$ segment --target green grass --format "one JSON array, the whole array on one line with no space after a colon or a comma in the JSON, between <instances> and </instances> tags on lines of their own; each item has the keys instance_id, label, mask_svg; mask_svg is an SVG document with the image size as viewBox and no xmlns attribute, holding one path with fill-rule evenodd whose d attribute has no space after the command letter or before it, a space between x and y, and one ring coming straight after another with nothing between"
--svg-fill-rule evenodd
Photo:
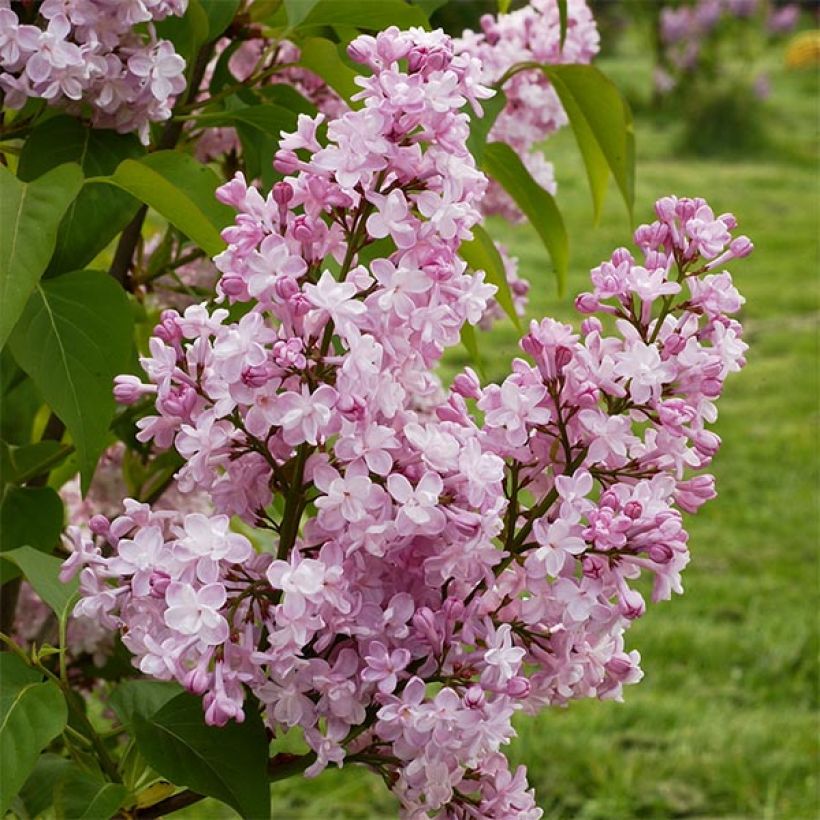
<instances>
[{"instance_id":1,"label":"green grass","mask_svg":"<svg viewBox=\"0 0 820 820\"><path fill-rule=\"evenodd\" d=\"M625 692L625 703L581 702L518 721L519 736L509 750L515 763L525 763L547 817L592 820L652 817L811 818L818 817L818 595L817 462L818 172L813 157L817 124L816 80L776 70L768 127L773 147L763 159L712 162L675 156L676 128L644 115L637 120L638 162L636 221L648 219L654 198L667 193L705 196L718 212L731 210L757 247L753 255L730 266L747 302L742 315L750 347L748 368L729 382L716 429L725 442L715 464L720 497L689 523L693 560L684 577L686 595L655 607L628 634L628 646L642 651L645 680ZM571 296L586 287L586 271L630 239L626 220L613 188L599 227L593 227L587 183L569 130L548 143L559 181L559 199L573 243L568 296L558 298L545 254L532 228L493 224L491 232L520 257L522 272L534 283L530 315L571 317ZM364 771L333 770L313 782L292 780L273 788L274 817L298 820L395 817L396 807L380 782ZM503 377L517 337L508 322L481 339L490 377ZM639 58L615 58L603 66L618 81L636 86L648 67ZM179 817L232 816L199 805ZM456 350L448 358L448 370L468 360Z\"/></svg>"}]
</instances>

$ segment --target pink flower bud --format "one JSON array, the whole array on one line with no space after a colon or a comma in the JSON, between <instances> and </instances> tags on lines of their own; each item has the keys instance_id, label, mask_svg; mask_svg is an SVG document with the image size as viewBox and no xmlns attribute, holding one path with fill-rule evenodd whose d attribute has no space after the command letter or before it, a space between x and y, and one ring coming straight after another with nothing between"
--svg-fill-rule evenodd
<instances>
[{"instance_id":1,"label":"pink flower bud","mask_svg":"<svg viewBox=\"0 0 820 820\"><path fill-rule=\"evenodd\" d=\"M292 185L285 181L279 181L273 186L272 195L274 202L281 206L286 206L292 199L294 195L294 191Z\"/></svg>"},{"instance_id":2,"label":"pink flower bud","mask_svg":"<svg viewBox=\"0 0 820 820\"><path fill-rule=\"evenodd\" d=\"M230 297L240 297L246 292L246 288L244 280L241 277L233 275L225 275L220 281L220 286L223 293Z\"/></svg>"},{"instance_id":3,"label":"pink flower bud","mask_svg":"<svg viewBox=\"0 0 820 820\"><path fill-rule=\"evenodd\" d=\"M281 276L275 280L274 291L280 300L287 301L294 297L300 291L300 287L297 281L293 278L289 276Z\"/></svg>"},{"instance_id":4,"label":"pink flower bud","mask_svg":"<svg viewBox=\"0 0 820 820\"><path fill-rule=\"evenodd\" d=\"M479 709L485 706L486 700L484 690L478 685L471 685L464 694L464 702L467 707L471 709Z\"/></svg>"},{"instance_id":5,"label":"pink flower bud","mask_svg":"<svg viewBox=\"0 0 820 820\"><path fill-rule=\"evenodd\" d=\"M634 520L640 519L643 513L643 506L638 502L633 500L624 505L623 511L626 516Z\"/></svg>"},{"instance_id":6,"label":"pink flower bud","mask_svg":"<svg viewBox=\"0 0 820 820\"><path fill-rule=\"evenodd\" d=\"M633 620L642 616L645 612L646 606L643 597L636 591L625 587L622 591L619 602L619 610L622 615L628 619Z\"/></svg>"},{"instance_id":7,"label":"pink flower bud","mask_svg":"<svg viewBox=\"0 0 820 820\"><path fill-rule=\"evenodd\" d=\"M105 537L109 534L110 524L108 518L100 514L95 514L89 521L89 528L93 534Z\"/></svg>"},{"instance_id":8,"label":"pink flower bud","mask_svg":"<svg viewBox=\"0 0 820 820\"><path fill-rule=\"evenodd\" d=\"M582 321L581 326L581 333L585 336L595 333L602 333L603 329L603 326L600 320L594 316L589 316Z\"/></svg>"},{"instance_id":9,"label":"pink flower bud","mask_svg":"<svg viewBox=\"0 0 820 820\"><path fill-rule=\"evenodd\" d=\"M274 168L281 173L287 175L293 174L298 170L300 163L299 159L295 152L291 150L281 149L275 155L274 164Z\"/></svg>"},{"instance_id":10,"label":"pink flower bud","mask_svg":"<svg viewBox=\"0 0 820 820\"><path fill-rule=\"evenodd\" d=\"M155 385L148 385L144 384L135 376L127 374L115 376L114 383L113 394L116 402L120 404L128 405L136 403L144 395L156 393L157 389Z\"/></svg>"},{"instance_id":11,"label":"pink flower bud","mask_svg":"<svg viewBox=\"0 0 820 820\"><path fill-rule=\"evenodd\" d=\"M594 294L586 292L578 295L574 302L576 310L583 314L590 314L600 310L600 301Z\"/></svg>"},{"instance_id":12,"label":"pink flower bud","mask_svg":"<svg viewBox=\"0 0 820 820\"><path fill-rule=\"evenodd\" d=\"M635 667L627 655L616 655L606 662L605 668L612 677L619 681L625 681L630 675Z\"/></svg>"},{"instance_id":13,"label":"pink flower bud","mask_svg":"<svg viewBox=\"0 0 820 820\"><path fill-rule=\"evenodd\" d=\"M729 246L731 253L734 258L743 258L751 254L754 249L754 245L747 236L743 235L733 239Z\"/></svg>"},{"instance_id":14,"label":"pink flower bud","mask_svg":"<svg viewBox=\"0 0 820 820\"><path fill-rule=\"evenodd\" d=\"M247 185L243 174L239 171L233 179L216 189L215 194L216 198L221 202L238 210L242 208L244 204L247 191Z\"/></svg>"},{"instance_id":15,"label":"pink flower bud","mask_svg":"<svg viewBox=\"0 0 820 820\"><path fill-rule=\"evenodd\" d=\"M452 390L465 398L471 398L477 400L481 397L481 386L477 374L469 367L463 372L458 374L453 381Z\"/></svg>"},{"instance_id":16,"label":"pink flower bud","mask_svg":"<svg viewBox=\"0 0 820 820\"><path fill-rule=\"evenodd\" d=\"M672 548L666 544L654 544L649 548L648 553L651 560L660 564L665 564L670 562L674 556L674 552Z\"/></svg>"},{"instance_id":17,"label":"pink flower bud","mask_svg":"<svg viewBox=\"0 0 820 820\"><path fill-rule=\"evenodd\" d=\"M695 435L693 443L698 452L708 458L713 457L719 449L721 442L720 436L710 431L702 430Z\"/></svg>"},{"instance_id":18,"label":"pink flower bud","mask_svg":"<svg viewBox=\"0 0 820 820\"><path fill-rule=\"evenodd\" d=\"M665 358L667 358L678 355L686 346L686 341L679 333L672 333L664 340L663 347L663 353Z\"/></svg>"},{"instance_id":19,"label":"pink flower bud","mask_svg":"<svg viewBox=\"0 0 820 820\"><path fill-rule=\"evenodd\" d=\"M511 697L518 699L524 699L529 695L531 688L530 682L527 678L520 676L512 677L507 683L506 688L506 693Z\"/></svg>"}]
</instances>

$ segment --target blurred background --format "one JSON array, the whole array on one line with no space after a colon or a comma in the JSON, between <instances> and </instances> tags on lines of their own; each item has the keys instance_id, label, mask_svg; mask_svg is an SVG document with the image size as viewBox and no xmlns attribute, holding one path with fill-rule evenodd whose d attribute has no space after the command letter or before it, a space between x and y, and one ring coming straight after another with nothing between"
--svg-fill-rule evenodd
<instances>
[{"instance_id":1,"label":"blurred background","mask_svg":"<svg viewBox=\"0 0 820 820\"><path fill-rule=\"evenodd\" d=\"M525 763L546 817L592 820L651 817L814 818L818 816L818 509L817 505L818 317L818 72L820 56L817 2L789 3L731 0L732 14L710 21L715 2L593 1L603 47L595 62L627 96L634 110L637 147L636 223L650 220L653 200L665 194L706 197L717 213L732 211L757 248L752 256L733 265L734 280L747 299L742 318L750 350L744 375L729 381L716 430L725 442L715 464L720 497L689 522L693 560L684 577L685 596L653 608L628 634L628 647L641 650L646 679L625 692L625 703L579 702L520 720L511 755L514 763ZM543 145L555 168L559 201L572 243L568 293L559 296L542 246L530 225L492 224L492 235L504 241L531 285L528 317L554 316L572 321L572 297L585 288L589 269L630 241L630 228L614 189L598 226L594 225L585 172L570 129L565 128ZM274 818L384 818L396 816L396 806L375 775L333 769L314 781L285 781L273 787ZM507 320L482 340L487 377L496 379L506 373L518 336ZM433 20L453 32L478 25L480 14L498 10L495 0L448 3ZM229 809L199 804L175 817L229 817ZM444 379L469 362L459 350L446 360Z\"/></svg>"}]
</instances>

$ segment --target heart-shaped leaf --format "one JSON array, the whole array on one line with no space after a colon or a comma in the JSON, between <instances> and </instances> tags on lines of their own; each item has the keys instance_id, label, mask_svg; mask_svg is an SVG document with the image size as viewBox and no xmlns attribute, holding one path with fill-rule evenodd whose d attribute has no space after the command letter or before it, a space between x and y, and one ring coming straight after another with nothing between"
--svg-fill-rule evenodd
<instances>
[{"instance_id":1,"label":"heart-shaped leaf","mask_svg":"<svg viewBox=\"0 0 820 820\"><path fill-rule=\"evenodd\" d=\"M57 545L63 523L63 503L56 491L49 487L8 487L0 503L0 552L7 552L23 546L29 546L43 552L49 552ZM20 572L18 567L4 560L0 560L0 583L4 583L18 576Z\"/></svg>"},{"instance_id":2,"label":"heart-shaped leaf","mask_svg":"<svg viewBox=\"0 0 820 820\"><path fill-rule=\"evenodd\" d=\"M58 227L68 207L79 191L83 180L82 172L77 164L65 164L29 183L20 181L4 166L0 165L0 348L2 348L24 309L32 292L47 266L55 249Z\"/></svg>"},{"instance_id":3,"label":"heart-shaped leaf","mask_svg":"<svg viewBox=\"0 0 820 820\"><path fill-rule=\"evenodd\" d=\"M17 363L33 380L44 399L65 424L76 448L84 489L88 487L99 455L106 443L108 429L115 407L112 392L112 379L127 368L132 342L133 317L127 296L112 278L97 271L77 271L39 283L13 333L10 344Z\"/></svg>"},{"instance_id":4,"label":"heart-shaped leaf","mask_svg":"<svg viewBox=\"0 0 820 820\"><path fill-rule=\"evenodd\" d=\"M29 546L3 553L3 558L17 565L40 598L52 609L61 624L65 623L78 592L79 585L76 578L66 582L60 581L59 574L63 561L58 558L39 551Z\"/></svg>"},{"instance_id":5,"label":"heart-shaped leaf","mask_svg":"<svg viewBox=\"0 0 820 820\"><path fill-rule=\"evenodd\" d=\"M21 154L18 172L21 179L30 180L63 163L77 162L86 177L112 174L121 160L142 156L146 152L135 135L94 128L72 117L61 115L49 119L34 129L26 141ZM137 211L139 204L130 194L116 188L91 184L84 186L69 207L60 224L55 252L46 272L46 276L80 269L92 261L127 224Z\"/></svg>"},{"instance_id":6,"label":"heart-shaped leaf","mask_svg":"<svg viewBox=\"0 0 820 820\"><path fill-rule=\"evenodd\" d=\"M248 709L244 723L231 722L221 728L205 725L201 700L185 692L172 699L149 718L135 713L133 722L137 747L145 759L159 774L177 785L185 786L198 793L216 798L230 805L244 817L265 820L270 817L270 796L267 773L268 741L260 716L256 710Z\"/></svg>"},{"instance_id":7,"label":"heart-shaped leaf","mask_svg":"<svg viewBox=\"0 0 820 820\"><path fill-rule=\"evenodd\" d=\"M51 681L42 682L39 674L27 667L20 658L9 653L0 653L0 678L3 684L0 702L0 816L4 816L14 798L33 770L41 752L49 742L63 731L67 720L67 706L59 687Z\"/></svg>"},{"instance_id":8,"label":"heart-shaped leaf","mask_svg":"<svg viewBox=\"0 0 820 820\"><path fill-rule=\"evenodd\" d=\"M119 783L110 782L83 770L73 763L68 770L64 770L60 779L54 790L54 801L57 817L67 820L107 820L117 813L128 794L126 787Z\"/></svg>"}]
</instances>

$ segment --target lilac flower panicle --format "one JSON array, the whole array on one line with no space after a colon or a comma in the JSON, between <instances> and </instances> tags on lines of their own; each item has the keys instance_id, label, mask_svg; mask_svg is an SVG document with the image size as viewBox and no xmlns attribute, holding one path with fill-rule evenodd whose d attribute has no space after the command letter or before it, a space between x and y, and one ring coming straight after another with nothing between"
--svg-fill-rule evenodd
<instances>
[{"instance_id":1,"label":"lilac flower panicle","mask_svg":"<svg viewBox=\"0 0 820 820\"><path fill-rule=\"evenodd\" d=\"M218 257L217 303L164 311L144 359L145 383L120 376L116 393L123 401L150 395L156 409L138 422L138 439L183 455L176 490L210 498L214 509L167 511L126 499L119 514L93 518L93 533L75 533L64 574L80 574L80 612L119 632L138 669L155 678L176 681L202 697L206 722L244 721L247 691L255 694L274 735L298 726L317 758L305 773L313 777L330 763L364 762L383 775L408 817L533 818L542 817L522 766L512 772L501 749L513 738L512 715L584 698L621 699L623 687L641 680L640 654L626 647L625 631L648 607L635 582L646 573L653 579L652 603L682 592L681 573L690 559L683 517L714 496L714 480L706 473L720 442L710 429L725 379L744 365L746 348L735 314L744 302L722 266L752 250L729 214L716 215L704 200L667 197L656 205L657 220L636 230L634 250L620 249L591 273L591 290L577 298L581 329L549 319L531 323L505 380L486 385L468 368L445 390L432 370L468 324L484 322L496 291L480 271L469 273L457 250L479 221L487 182L465 146L469 130L465 104L478 109L489 96L479 61L439 31L391 29L352 41L348 53L370 73L358 79L360 107L327 122L325 144L315 137L325 116L301 116L296 132L284 135L274 162L285 178L267 195L238 175L219 189L218 197L238 212L223 235L228 247ZM237 322L224 306L238 303L246 310ZM258 543L231 529L231 517Z\"/></svg>"}]
</instances>

